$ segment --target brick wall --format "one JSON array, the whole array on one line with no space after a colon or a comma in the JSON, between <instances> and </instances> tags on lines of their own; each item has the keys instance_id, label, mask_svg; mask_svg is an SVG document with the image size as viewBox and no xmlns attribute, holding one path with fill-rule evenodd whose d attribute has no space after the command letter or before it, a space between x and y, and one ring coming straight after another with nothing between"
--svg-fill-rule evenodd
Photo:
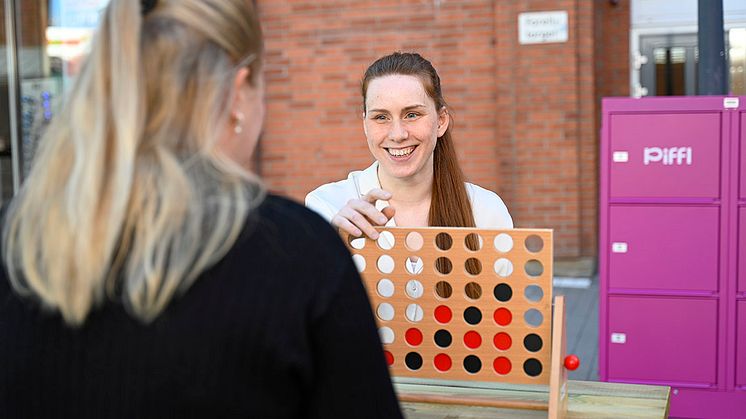
<instances>
[{"instance_id":1,"label":"brick wall","mask_svg":"<svg viewBox=\"0 0 746 419\"><path fill-rule=\"evenodd\" d=\"M468 180L498 192L505 200L518 227L554 227L557 257L593 256L596 252L597 148L598 79L598 23L617 18L613 10L606 14L607 2L579 0L462 0L303 1L259 0L267 47L268 115L258 157L259 170L271 189L299 199L318 185L345 177L350 170L366 168L372 161L362 130L359 82L366 67L379 56L398 50L416 51L432 61L441 75L444 94L455 118L454 138ZM569 14L569 41L561 44L517 45L517 19L520 12L566 10ZM604 83L620 82L604 76ZM621 30L628 30L629 17Z\"/></svg>"},{"instance_id":2,"label":"brick wall","mask_svg":"<svg viewBox=\"0 0 746 419\"><path fill-rule=\"evenodd\" d=\"M346 177L349 170L366 168L372 161L362 129L362 102L359 85L364 69L377 58L397 50L419 52L432 61L440 73L445 97L452 109L455 120L455 140L466 172L473 181L491 189L500 189L499 157L494 116L496 109L493 5L493 1L470 1L466 2L378 1L365 2L311 1L305 2L259 1L267 42L268 117L261 149L261 171L271 187L300 199L317 185Z\"/></svg>"}]
</instances>

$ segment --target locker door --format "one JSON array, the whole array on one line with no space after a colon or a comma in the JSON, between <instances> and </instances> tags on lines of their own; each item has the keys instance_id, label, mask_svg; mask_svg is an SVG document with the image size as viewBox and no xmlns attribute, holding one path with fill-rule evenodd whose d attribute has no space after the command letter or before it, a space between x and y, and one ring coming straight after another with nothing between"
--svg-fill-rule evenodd
<instances>
[{"instance_id":1,"label":"locker door","mask_svg":"<svg viewBox=\"0 0 746 419\"><path fill-rule=\"evenodd\" d=\"M616 296L609 298L609 335L607 339L609 359L609 380L645 380L664 383L668 382L689 383L697 387L716 384L717 354L717 304L716 300L678 298L624 297Z\"/></svg>"},{"instance_id":2,"label":"locker door","mask_svg":"<svg viewBox=\"0 0 746 419\"><path fill-rule=\"evenodd\" d=\"M721 113L629 114L611 115L610 197L617 198L719 198L720 181Z\"/></svg>"},{"instance_id":3,"label":"locker door","mask_svg":"<svg viewBox=\"0 0 746 419\"><path fill-rule=\"evenodd\" d=\"M718 207L690 206L617 205L610 208L609 250L609 287L622 288L666 290L718 291L719 211Z\"/></svg>"}]
</instances>

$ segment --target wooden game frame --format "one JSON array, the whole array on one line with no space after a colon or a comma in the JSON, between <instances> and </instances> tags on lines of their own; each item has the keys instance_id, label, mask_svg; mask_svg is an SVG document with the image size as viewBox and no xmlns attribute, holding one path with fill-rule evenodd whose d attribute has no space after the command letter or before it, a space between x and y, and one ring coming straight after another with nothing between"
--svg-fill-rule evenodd
<instances>
[{"instance_id":1,"label":"wooden game frame","mask_svg":"<svg viewBox=\"0 0 746 419\"><path fill-rule=\"evenodd\" d=\"M522 407L532 409L547 409L551 418L562 417L566 411L567 389L567 374L562 364L565 355L564 302L560 296L555 299L552 312L552 231L544 229L522 229L498 230L467 228L383 228L377 228L382 237L377 241L344 236L366 286L383 341L392 376L423 379L549 385L549 401L547 405ZM435 401L429 396L400 394L401 401L420 401L521 408L520 403L506 400L478 400L460 397ZM530 335L536 335L541 344L538 350L527 350L520 338ZM450 334L452 342L446 347L439 346L431 337L444 330ZM452 313L451 321L442 323L432 314L445 305ZM497 348L498 333L510 335L513 343L507 348ZM466 314L468 309L480 312L482 321L469 325ZM498 309L512 313L512 320L507 324L498 324ZM449 283L453 293L445 299L436 285L441 282ZM538 326L530 326L526 323L529 310L543 319ZM480 345L468 347L466 338L468 333L481 336ZM434 361L437 356L451 358L451 367L445 370ZM466 371L468 356L479 361L480 369ZM529 299L528 286L538 287L543 295ZM409 341L412 328L421 331L422 341ZM467 298L468 283L473 297L475 287L481 290L479 298ZM451 246L444 250L441 238L444 233L450 238ZM444 273L442 258L448 258L452 269ZM497 287L512 290L507 301L497 300L506 296ZM540 366L540 371L525 369L527 363ZM409 362L412 353L419 357L420 364ZM415 285L410 286L413 280L419 281L419 297ZM506 358L511 367L506 374L504 368ZM413 272L414 265L423 267L420 273ZM537 247L528 244L531 239L541 244ZM513 269L504 269L506 259ZM505 236L513 244L506 248ZM420 240L409 240L414 235L420 236ZM422 260L420 264L411 263L416 259ZM475 266L473 258L481 262ZM457 364L463 359L463 367Z\"/></svg>"}]
</instances>

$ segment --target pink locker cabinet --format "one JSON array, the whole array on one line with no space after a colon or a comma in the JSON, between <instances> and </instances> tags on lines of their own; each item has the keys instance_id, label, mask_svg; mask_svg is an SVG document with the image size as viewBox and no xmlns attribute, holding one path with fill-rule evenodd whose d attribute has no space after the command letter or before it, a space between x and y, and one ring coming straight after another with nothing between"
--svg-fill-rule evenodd
<instances>
[{"instance_id":1,"label":"pink locker cabinet","mask_svg":"<svg viewBox=\"0 0 746 419\"><path fill-rule=\"evenodd\" d=\"M741 206L739 209L738 225L739 223L738 255L738 283L737 287L741 297L746 298L746 206ZM742 326L746 329L746 323Z\"/></svg>"},{"instance_id":2,"label":"pink locker cabinet","mask_svg":"<svg viewBox=\"0 0 746 419\"><path fill-rule=\"evenodd\" d=\"M733 182L734 188L738 188L738 239L736 243L737 248L738 262L736 273L738 279L737 292L736 347L735 351L736 357L736 387L746 394L746 111L742 106L738 120L732 124L733 135L739 140L735 141L740 151L738 157L738 178ZM745 405L742 412L746 412Z\"/></svg>"},{"instance_id":3,"label":"pink locker cabinet","mask_svg":"<svg viewBox=\"0 0 746 419\"><path fill-rule=\"evenodd\" d=\"M741 134L737 144L740 149L739 164L739 170L736 183L739 191L738 220L738 230L737 253L738 264L737 268L738 284L737 319L736 324L737 332L735 353L736 385L739 390L746 393L746 111L741 111L738 126L733 132Z\"/></svg>"},{"instance_id":4,"label":"pink locker cabinet","mask_svg":"<svg viewBox=\"0 0 746 419\"><path fill-rule=\"evenodd\" d=\"M706 97L661 97L640 99L608 98L603 100L601 143L599 250L599 374L601 380L672 386L670 417L711 418L746 418L746 180L746 98Z\"/></svg>"},{"instance_id":5,"label":"pink locker cabinet","mask_svg":"<svg viewBox=\"0 0 746 419\"><path fill-rule=\"evenodd\" d=\"M746 300L742 300L738 302L738 317L736 321L736 328L737 332L736 341L736 384L741 391L746 391Z\"/></svg>"},{"instance_id":6,"label":"pink locker cabinet","mask_svg":"<svg viewBox=\"0 0 746 419\"><path fill-rule=\"evenodd\" d=\"M739 195L742 201L742 205L746 199L746 112L741 112L740 117L740 177L739 175L740 183L740 191Z\"/></svg>"}]
</instances>

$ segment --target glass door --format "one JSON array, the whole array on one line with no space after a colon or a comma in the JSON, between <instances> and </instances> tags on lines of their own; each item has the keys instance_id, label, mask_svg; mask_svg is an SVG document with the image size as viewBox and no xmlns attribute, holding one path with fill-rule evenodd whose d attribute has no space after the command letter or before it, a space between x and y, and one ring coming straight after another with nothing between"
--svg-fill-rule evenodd
<instances>
[{"instance_id":1,"label":"glass door","mask_svg":"<svg viewBox=\"0 0 746 419\"><path fill-rule=\"evenodd\" d=\"M640 96L654 96L697 95L697 63L698 59L697 40L697 34L644 35L640 36L640 56L637 60L639 64ZM731 95L746 95L746 28L731 28L726 33L725 45L727 53L726 58L729 78L727 87Z\"/></svg>"},{"instance_id":2,"label":"glass door","mask_svg":"<svg viewBox=\"0 0 746 419\"><path fill-rule=\"evenodd\" d=\"M14 192L14 175L11 144L14 138L12 134L11 117L11 104L11 77L14 73L15 50L12 38L8 39L8 29L9 29L6 23L9 19L14 23L12 14L6 6L7 1L0 0L0 205L12 197Z\"/></svg>"},{"instance_id":3,"label":"glass door","mask_svg":"<svg viewBox=\"0 0 746 419\"><path fill-rule=\"evenodd\" d=\"M0 59L0 198L4 201L10 198L30 169L41 136L53 116L66 87L75 76L86 54L89 43L101 12L109 0L0 0L0 40L2 44L2 53Z\"/></svg>"},{"instance_id":4,"label":"glass door","mask_svg":"<svg viewBox=\"0 0 746 419\"><path fill-rule=\"evenodd\" d=\"M697 95L697 34L679 34L677 35L658 35L640 36L640 54L646 58L640 69L640 83L649 96Z\"/></svg>"}]
</instances>

